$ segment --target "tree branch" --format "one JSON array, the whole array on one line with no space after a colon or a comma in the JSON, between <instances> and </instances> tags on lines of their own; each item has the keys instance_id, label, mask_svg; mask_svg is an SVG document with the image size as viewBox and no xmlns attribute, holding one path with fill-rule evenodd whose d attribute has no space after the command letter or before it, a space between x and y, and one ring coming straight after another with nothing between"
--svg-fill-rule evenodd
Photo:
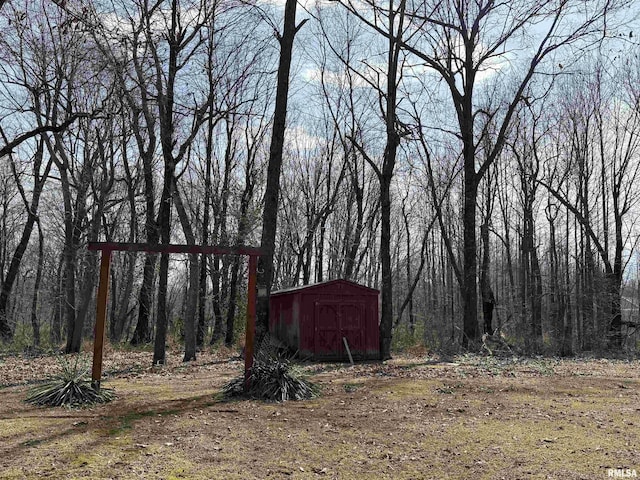
<instances>
[{"instance_id":1,"label":"tree branch","mask_svg":"<svg viewBox=\"0 0 640 480\"><path fill-rule=\"evenodd\" d=\"M0 149L0 157L12 153L12 150L24 142L34 137L46 132L58 133L63 131L76 121L77 119L91 116L87 113L78 113L73 115L59 125L46 125L39 127L20 135Z\"/></svg>"},{"instance_id":2,"label":"tree branch","mask_svg":"<svg viewBox=\"0 0 640 480\"><path fill-rule=\"evenodd\" d=\"M537 183L545 187L550 194L554 197L574 215L576 219L584 229L587 234L593 241L600 255L605 267L606 273L612 273L613 271L612 267L606 252L592 228L589 222L576 207L571 204L563 195L548 184L541 180L536 180Z\"/></svg>"}]
</instances>

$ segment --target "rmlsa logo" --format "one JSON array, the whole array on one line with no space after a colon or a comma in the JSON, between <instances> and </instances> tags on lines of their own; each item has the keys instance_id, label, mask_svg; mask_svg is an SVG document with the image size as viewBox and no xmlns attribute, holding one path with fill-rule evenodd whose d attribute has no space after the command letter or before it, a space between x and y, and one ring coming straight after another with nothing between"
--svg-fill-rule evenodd
<instances>
[{"instance_id":1,"label":"rmlsa logo","mask_svg":"<svg viewBox=\"0 0 640 480\"><path fill-rule=\"evenodd\" d=\"M637 478L637 473L635 469L608 469L608 477L613 478Z\"/></svg>"}]
</instances>

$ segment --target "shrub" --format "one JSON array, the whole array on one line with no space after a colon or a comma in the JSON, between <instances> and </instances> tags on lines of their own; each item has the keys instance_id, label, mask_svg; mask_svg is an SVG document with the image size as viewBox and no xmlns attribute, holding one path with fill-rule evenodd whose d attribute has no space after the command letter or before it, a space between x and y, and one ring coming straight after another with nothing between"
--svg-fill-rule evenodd
<instances>
[{"instance_id":1,"label":"shrub","mask_svg":"<svg viewBox=\"0 0 640 480\"><path fill-rule=\"evenodd\" d=\"M60 359L62 370L59 374L42 384L31 389L26 399L27 403L43 406L63 406L76 407L108 402L116 398L113 390L104 388L96 389L92 386L87 362L80 363L80 355L75 355L75 361Z\"/></svg>"},{"instance_id":2,"label":"shrub","mask_svg":"<svg viewBox=\"0 0 640 480\"><path fill-rule=\"evenodd\" d=\"M291 359L282 353L261 350L255 358L249 377L249 390L244 392L244 376L237 377L223 387L223 394L226 398L242 396L270 401L302 400L316 397L319 393L317 386L310 382L301 366L293 363Z\"/></svg>"}]
</instances>

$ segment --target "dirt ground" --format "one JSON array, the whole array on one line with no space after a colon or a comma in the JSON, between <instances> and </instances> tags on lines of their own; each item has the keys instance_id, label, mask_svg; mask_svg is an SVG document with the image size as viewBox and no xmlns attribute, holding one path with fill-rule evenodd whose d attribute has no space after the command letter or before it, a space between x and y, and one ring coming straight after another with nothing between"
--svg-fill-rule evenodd
<instances>
[{"instance_id":1,"label":"dirt ground","mask_svg":"<svg viewBox=\"0 0 640 480\"><path fill-rule=\"evenodd\" d=\"M229 352L203 353L196 362L183 366L178 351L168 356L168 365L159 371L149 368L151 353L108 351L105 360L106 378L102 385L116 390L117 399L109 404L82 409L32 407L24 402L28 388L59 367L52 357L31 358L11 357L0 358L0 479L72 478L215 479L319 478L358 479L612 479L610 469L617 469L616 474L640 475L640 362L606 360L496 359L491 357L461 356L445 361L426 355L400 356L388 362L351 366L339 364L312 364L306 367L323 392L319 398L305 402L267 403L246 400L222 402L219 394L222 384L241 373L242 363Z\"/></svg>"}]
</instances>

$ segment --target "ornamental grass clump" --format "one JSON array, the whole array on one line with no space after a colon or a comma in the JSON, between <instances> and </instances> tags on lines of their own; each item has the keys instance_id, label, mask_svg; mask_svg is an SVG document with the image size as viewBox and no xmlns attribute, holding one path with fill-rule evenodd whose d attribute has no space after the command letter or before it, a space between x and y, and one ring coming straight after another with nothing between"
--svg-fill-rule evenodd
<instances>
[{"instance_id":1,"label":"ornamental grass clump","mask_svg":"<svg viewBox=\"0 0 640 480\"><path fill-rule=\"evenodd\" d=\"M57 406L78 407L109 402L115 398L114 390L103 388L95 389L91 383L88 363L84 361L80 362L80 355L75 355L75 361L60 359L61 372L41 385L34 387L29 392L25 402L41 406Z\"/></svg>"},{"instance_id":2,"label":"ornamental grass clump","mask_svg":"<svg viewBox=\"0 0 640 480\"><path fill-rule=\"evenodd\" d=\"M294 363L286 355L266 349L260 351L254 360L253 366L250 372L248 390L244 391L244 376L235 378L223 387L223 395L227 398L242 396L270 401L302 400L316 397L319 393L317 386L308 380L302 367Z\"/></svg>"}]
</instances>

